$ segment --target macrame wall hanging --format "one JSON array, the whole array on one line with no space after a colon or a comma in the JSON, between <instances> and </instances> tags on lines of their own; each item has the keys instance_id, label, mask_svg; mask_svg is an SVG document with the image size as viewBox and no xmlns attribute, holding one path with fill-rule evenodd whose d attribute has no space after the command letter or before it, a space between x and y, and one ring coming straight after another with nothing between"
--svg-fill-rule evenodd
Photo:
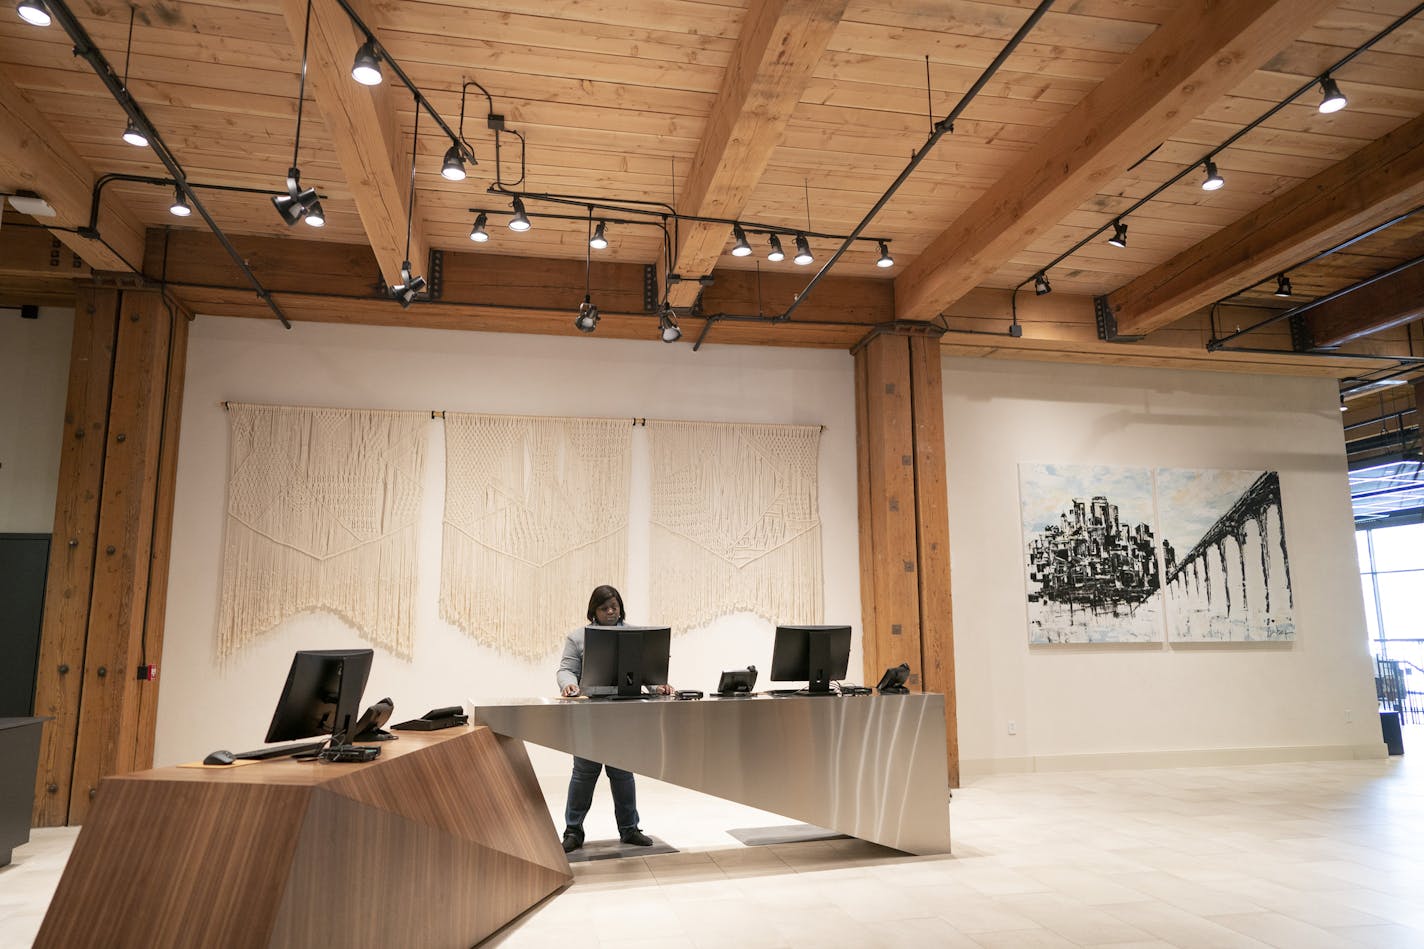
<instances>
[{"instance_id":1,"label":"macrame wall hanging","mask_svg":"<svg viewBox=\"0 0 1424 949\"><path fill-rule=\"evenodd\" d=\"M750 611L773 623L820 623L823 615L822 556L818 496L819 427L808 426L647 421L652 468L650 617L680 633L703 626L716 617L738 611Z\"/></svg>"},{"instance_id":2,"label":"macrame wall hanging","mask_svg":"<svg viewBox=\"0 0 1424 949\"><path fill-rule=\"evenodd\" d=\"M230 403L231 459L218 648L219 658L229 656L291 616L311 610L329 611L345 619L366 639L405 659L412 655L417 566L417 532L424 459L424 433L430 413L266 406Z\"/></svg>"},{"instance_id":3,"label":"macrame wall hanging","mask_svg":"<svg viewBox=\"0 0 1424 949\"><path fill-rule=\"evenodd\" d=\"M498 651L536 660L557 652L568 629L584 622L589 594L599 583L625 587L631 454L629 421L445 413L447 470L440 597L440 617Z\"/></svg>"}]
</instances>

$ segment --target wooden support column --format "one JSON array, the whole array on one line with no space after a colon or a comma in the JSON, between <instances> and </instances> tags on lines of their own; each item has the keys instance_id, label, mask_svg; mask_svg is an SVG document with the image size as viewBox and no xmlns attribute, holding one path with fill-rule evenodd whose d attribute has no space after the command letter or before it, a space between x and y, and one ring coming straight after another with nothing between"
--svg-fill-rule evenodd
<instances>
[{"instance_id":1,"label":"wooden support column","mask_svg":"<svg viewBox=\"0 0 1424 949\"><path fill-rule=\"evenodd\" d=\"M82 823L100 777L151 767L156 681L138 679L139 663L156 663L162 647L162 608L150 604L165 593L178 410L181 399L187 316L157 290L147 288L84 286L78 294L65 434L37 681L36 713L55 717L46 726L41 753L34 820L37 827Z\"/></svg>"},{"instance_id":2,"label":"wooden support column","mask_svg":"<svg viewBox=\"0 0 1424 949\"><path fill-rule=\"evenodd\" d=\"M886 668L906 661L912 669L911 687L945 694L950 786L958 786L957 716L955 698L942 392L938 338L896 327L870 336L855 350L859 521L864 672L866 682L876 682Z\"/></svg>"}]
</instances>

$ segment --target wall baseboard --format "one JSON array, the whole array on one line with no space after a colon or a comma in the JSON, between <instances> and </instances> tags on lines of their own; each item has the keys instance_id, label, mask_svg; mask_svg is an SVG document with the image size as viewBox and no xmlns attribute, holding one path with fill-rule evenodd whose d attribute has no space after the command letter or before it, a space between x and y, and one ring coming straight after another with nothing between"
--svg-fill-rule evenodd
<instances>
[{"instance_id":1,"label":"wall baseboard","mask_svg":"<svg viewBox=\"0 0 1424 949\"><path fill-rule=\"evenodd\" d=\"M1387 757L1387 748L1382 742L1359 745L1326 745L1158 751L1070 755L1030 756L983 759L961 759L961 774L965 780L998 774L1189 767L1309 761L1376 759Z\"/></svg>"}]
</instances>

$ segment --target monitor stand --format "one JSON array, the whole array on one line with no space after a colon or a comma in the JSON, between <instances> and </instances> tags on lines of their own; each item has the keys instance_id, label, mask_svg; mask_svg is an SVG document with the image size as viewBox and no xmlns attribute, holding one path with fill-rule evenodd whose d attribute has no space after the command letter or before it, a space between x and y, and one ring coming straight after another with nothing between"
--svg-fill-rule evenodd
<instances>
[{"instance_id":1,"label":"monitor stand","mask_svg":"<svg viewBox=\"0 0 1424 949\"><path fill-rule=\"evenodd\" d=\"M640 633L630 631L620 630L618 634L617 661L617 676L618 690L614 698L619 699L635 699L643 697L642 684L642 653L643 639Z\"/></svg>"},{"instance_id":2,"label":"monitor stand","mask_svg":"<svg viewBox=\"0 0 1424 949\"><path fill-rule=\"evenodd\" d=\"M804 695L834 695L830 687L829 673L831 656L831 637L829 631L815 630L808 633L808 661L809 683Z\"/></svg>"}]
</instances>

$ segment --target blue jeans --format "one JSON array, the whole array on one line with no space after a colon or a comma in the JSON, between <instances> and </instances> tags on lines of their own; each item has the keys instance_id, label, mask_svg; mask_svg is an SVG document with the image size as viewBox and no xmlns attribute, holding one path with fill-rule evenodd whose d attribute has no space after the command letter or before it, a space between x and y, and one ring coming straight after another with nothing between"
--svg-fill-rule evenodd
<instances>
[{"instance_id":1,"label":"blue jeans","mask_svg":"<svg viewBox=\"0 0 1424 949\"><path fill-rule=\"evenodd\" d=\"M600 773L606 767L613 798L616 824L620 832L637 828L639 823L639 816L636 807L636 793L633 773L624 770L575 756L569 785L566 809L566 827L581 833L584 819L591 805L594 789Z\"/></svg>"}]
</instances>

